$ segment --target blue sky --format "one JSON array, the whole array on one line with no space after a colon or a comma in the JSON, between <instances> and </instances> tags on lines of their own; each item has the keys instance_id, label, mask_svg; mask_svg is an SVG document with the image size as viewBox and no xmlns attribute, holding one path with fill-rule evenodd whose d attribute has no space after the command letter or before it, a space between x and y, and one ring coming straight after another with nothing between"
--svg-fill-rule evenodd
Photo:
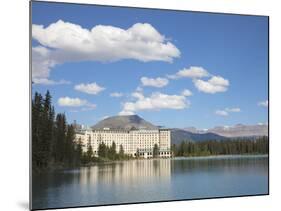
<instances>
[{"instance_id":1,"label":"blue sky","mask_svg":"<svg viewBox=\"0 0 281 211\"><path fill-rule=\"evenodd\" d=\"M32 11L33 37L32 41L33 53L33 92L45 93L47 89L51 91L56 112L65 112L69 122L76 120L80 124L92 125L104 117L113 115L134 113L157 125L163 125L167 127L185 127L194 126L198 128L209 128L220 125L249 124L264 123L268 121L268 108L267 104L268 94L268 21L267 17L230 15L189 12L183 12L113 7L92 6L68 4L32 2ZM116 92L123 96L113 97L110 95ZM129 37L130 41L123 40ZM183 94L186 89L190 91ZM94 26L96 30L91 31Z\"/></svg>"}]
</instances>

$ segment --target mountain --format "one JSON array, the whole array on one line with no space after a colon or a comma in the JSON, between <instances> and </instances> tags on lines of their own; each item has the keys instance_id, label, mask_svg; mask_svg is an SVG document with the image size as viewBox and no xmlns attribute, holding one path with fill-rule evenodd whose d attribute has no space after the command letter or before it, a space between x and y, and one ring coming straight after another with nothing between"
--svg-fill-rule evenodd
<instances>
[{"instance_id":1,"label":"mountain","mask_svg":"<svg viewBox=\"0 0 281 211\"><path fill-rule=\"evenodd\" d=\"M171 129L171 140L172 144L178 144L185 140L188 141L194 141L217 140L228 140L228 138L237 137L254 137L263 136L268 134L268 125L245 125L239 124L234 126L228 127L216 127L209 129L201 130L194 128L196 127L191 127L183 129L175 128ZM94 129L101 129L105 128L116 129L130 129L134 128L137 129L157 129L161 127L156 126L140 117L137 115L128 115L126 116L113 116L102 120L92 127Z\"/></svg>"},{"instance_id":2,"label":"mountain","mask_svg":"<svg viewBox=\"0 0 281 211\"><path fill-rule=\"evenodd\" d=\"M222 136L231 138L236 137L253 137L264 136L268 136L268 125L266 124L250 125L236 124L238 125L230 126L220 126L205 130L201 130L191 127L193 128L185 128L184 130L186 131L195 133L200 134L213 133Z\"/></svg>"},{"instance_id":3,"label":"mountain","mask_svg":"<svg viewBox=\"0 0 281 211\"><path fill-rule=\"evenodd\" d=\"M105 128L116 129L130 129L134 128L139 129L157 129L158 127L145 120L137 115L128 115L124 116L114 116L106 118L102 120L92 127L94 129L101 129Z\"/></svg>"},{"instance_id":4,"label":"mountain","mask_svg":"<svg viewBox=\"0 0 281 211\"><path fill-rule=\"evenodd\" d=\"M118 129L130 129L134 128L139 129L157 129L161 127L157 126L156 126L140 117L137 115L128 115L126 116L115 116L109 117L103 120L102 120L92 127L94 129L101 129L105 128ZM200 134L198 134L190 132L180 129L174 128L175 129L171 129L171 140L172 144L178 144L180 143L184 140L195 141L214 140L223 140L227 138L212 133Z\"/></svg>"},{"instance_id":5,"label":"mountain","mask_svg":"<svg viewBox=\"0 0 281 211\"><path fill-rule=\"evenodd\" d=\"M209 133L195 133L191 132L181 129L172 129L171 132L171 140L172 144L179 144L183 141L198 141L215 140L227 140L228 138L218 135L217 134L208 132Z\"/></svg>"}]
</instances>

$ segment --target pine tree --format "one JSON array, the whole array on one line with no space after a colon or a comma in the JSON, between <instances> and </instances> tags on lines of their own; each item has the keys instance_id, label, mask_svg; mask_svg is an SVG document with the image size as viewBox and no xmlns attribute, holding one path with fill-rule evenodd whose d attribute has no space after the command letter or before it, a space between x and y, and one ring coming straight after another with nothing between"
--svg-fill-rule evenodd
<instances>
[{"instance_id":1,"label":"pine tree","mask_svg":"<svg viewBox=\"0 0 281 211\"><path fill-rule=\"evenodd\" d=\"M91 138L89 135L87 146L86 161L89 162L92 160L93 156L93 151L91 143Z\"/></svg>"},{"instance_id":2,"label":"pine tree","mask_svg":"<svg viewBox=\"0 0 281 211\"><path fill-rule=\"evenodd\" d=\"M159 155L159 149L158 144L155 144L153 148L153 157L158 157Z\"/></svg>"},{"instance_id":3,"label":"pine tree","mask_svg":"<svg viewBox=\"0 0 281 211\"><path fill-rule=\"evenodd\" d=\"M32 161L33 169L41 168L42 166L42 162L40 150L41 142L42 142L41 137L41 127L43 107L42 105L43 101L42 95L36 92L35 93L34 98L32 101Z\"/></svg>"},{"instance_id":4,"label":"pine tree","mask_svg":"<svg viewBox=\"0 0 281 211\"><path fill-rule=\"evenodd\" d=\"M53 154L55 162L59 163L63 163L65 160L65 155L67 147L66 146L66 121L65 114L58 113L56 117L55 128L54 146L53 150Z\"/></svg>"},{"instance_id":5,"label":"pine tree","mask_svg":"<svg viewBox=\"0 0 281 211\"><path fill-rule=\"evenodd\" d=\"M111 146L108 151L108 158L112 160L114 160L116 157L116 145L114 141L113 142Z\"/></svg>"},{"instance_id":6,"label":"pine tree","mask_svg":"<svg viewBox=\"0 0 281 211\"><path fill-rule=\"evenodd\" d=\"M65 157L66 163L69 167L70 166L74 164L75 152L75 145L74 141L75 137L75 133L73 125L68 125L67 128L65 147L66 151L65 152Z\"/></svg>"},{"instance_id":7,"label":"pine tree","mask_svg":"<svg viewBox=\"0 0 281 211\"><path fill-rule=\"evenodd\" d=\"M108 157L107 156L107 149L106 145L102 142L103 143L99 144L98 151L98 156L104 158Z\"/></svg>"},{"instance_id":8,"label":"pine tree","mask_svg":"<svg viewBox=\"0 0 281 211\"><path fill-rule=\"evenodd\" d=\"M75 147L75 163L76 165L80 165L82 161L83 154L83 150L82 147L83 147L81 139L79 139L78 142Z\"/></svg>"},{"instance_id":9,"label":"pine tree","mask_svg":"<svg viewBox=\"0 0 281 211\"><path fill-rule=\"evenodd\" d=\"M43 108L41 125L42 129L41 136L42 139L41 144L41 157L43 166L47 167L50 161L51 151L51 146L53 135L54 120L54 116L53 109L51 103L51 96L48 90L43 101Z\"/></svg>"},{"instance_id":10,"label":"pine tree","mask_svg":"<svg viewBox=\"0 0 281 211\"><path fill-rule=\"evenodd\" d=\"M124 151L122 144L121 144L119 148L119 156L121 159L124 158L124 154L125 156Z\"/></svg>"}]
</instances>

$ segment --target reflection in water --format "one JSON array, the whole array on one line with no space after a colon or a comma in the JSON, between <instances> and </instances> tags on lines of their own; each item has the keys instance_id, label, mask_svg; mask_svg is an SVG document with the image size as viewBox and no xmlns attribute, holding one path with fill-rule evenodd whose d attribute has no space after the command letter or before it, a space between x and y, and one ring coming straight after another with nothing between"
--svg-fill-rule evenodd
<instances>
[{"instance_id":1,"label":"reflection in water","mask_svg":"<svg viewBox=\"0 0 281 211\"><path fill-rule=\"evenodd\" d=\"M170 200L199 198L242 195L265 194L268 192L268 157L231 157L209 158L191 158L148 160L136 160L108 163L104 163L89 167L84 167L77 169L70 169L62 171L57 171L47 174L37 175L33 177L33 208L50 208L55 207L111 204L137 202Z\"/></svg>"},{"instance_id":2,"label":"reflection in water","mask_svg":"<svg viewBox=\"0 0 281 211\"><path fill-rule=\"evenodd\" d=\"M126 185L134 183L144 183L160 179L168 181L170 179L171 169L171 164L170 160L164 159L158 160L140 160L120 162L108 163L98 165L86 168L80 168L80 184L87 184L94 185L99 182L100 183L117 183Z\"/></svg>"}]
</instances>

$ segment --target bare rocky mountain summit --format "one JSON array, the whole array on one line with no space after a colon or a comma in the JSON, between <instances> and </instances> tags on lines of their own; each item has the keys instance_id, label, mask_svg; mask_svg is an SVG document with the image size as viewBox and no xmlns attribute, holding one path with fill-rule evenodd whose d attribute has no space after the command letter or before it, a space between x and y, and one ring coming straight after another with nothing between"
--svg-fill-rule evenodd
<instances>
[{"instance_id":1,"label":"bare rocky mountain summit","mask_svg":"<svg viewBox=\"0 0 281 211\"><path fill-rule=\"evenodd\" d=\"M158 127L147 121L137 115L126 115L122 116L114 116L106 118L102 120L92 127L94 129L101 129L105 128L116 129L133 129L131 128L140 129L157 129Z\"/></svg>"}]
</instances>

